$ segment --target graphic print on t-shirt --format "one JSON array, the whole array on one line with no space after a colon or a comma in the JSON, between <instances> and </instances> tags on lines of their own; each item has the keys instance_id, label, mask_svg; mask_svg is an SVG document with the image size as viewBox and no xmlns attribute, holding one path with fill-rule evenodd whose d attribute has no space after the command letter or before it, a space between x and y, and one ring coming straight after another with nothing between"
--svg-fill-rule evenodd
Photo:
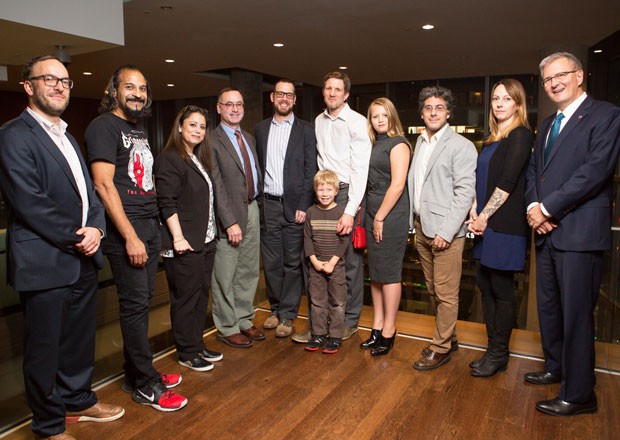
<instances>
[{"instance_id":1,"label":"graphic print on t-shirt","mask_svg":"<svg viewBox=\"0 0 620 440\"><path fill-rule=\"evenodd\" d=\"M131 133L128 134L121 132L122 141L125 148L130 149L128 165L127 169L128 175L134 184L144 191L150 191L154 188L152 175L153 159L147 139L135 136Z\"/></svg>"}]
</instances>

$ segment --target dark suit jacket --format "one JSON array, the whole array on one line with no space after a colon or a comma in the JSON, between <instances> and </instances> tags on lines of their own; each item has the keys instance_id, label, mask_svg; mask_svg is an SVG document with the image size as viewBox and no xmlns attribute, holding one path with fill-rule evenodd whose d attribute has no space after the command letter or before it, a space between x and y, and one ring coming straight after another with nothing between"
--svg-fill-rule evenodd
<instances>
[{"instance_id":1,"label":"dark suit jacket","mask_svg":"<svg viewBox=\"0 0 620 440\"><path fill-rule=\"evenodd\" d=\"M18 291L46 290L75 283L79 278L81 266L81 254L74 247L83 238L75 233L81 227L82 213L82 203L77 186L68 163L54 142L40 125L28 112L24 111L19 117L6 123L0 130L0 184L7 206L8 221L7 242L9 258L8 276L10 284ZM98 198L76 141L68 132L68 137L77 153L86 182L90 207L88 212L87 225L105 230L104 210ZM99 249L93 258L96 266L101 269L103 263L102 253Z\"/></svg>"},{"instance_id":2,"label":"dark suit jacket","mask_svg":"<svg viewBox=\"0 0 620 440\"><path fill-rule=\"evenodd\" d=\"M204 247L210 212L210 201L208 184L201 172L191 159L186 160L174 150L170 149L162 152L155 162L155 173L158 205L164 226L162 230L162 243L164 249L173 249L173 240L166 223L167 219L174 214L178 215L182 231L184 236L195 251L200 251ZM206 170L212 183L213 180L208 170Z\"/></svg>"},{"instance_id":3,"label":"dark suit jacket","mask_svg":"<svg viewBox=\"0 0 620 440\"><path fill-rule=\"evenodd\" d=\"M226 229L234 224L238 224L244 234L247 225L248 213L247 186L243 166L233 145L221 126L220 124L209 134L208 141L212 153L213 163L212 175L215 183L216 197L216 213L218 221L218 230L220 237L227 238ZM256 149L255 138L249 133L242 130L243 135L250 147L257 167L259 196L262 189L262 179Z\"/></svg>"},{"instance_id":4,"label":"dark suit jacket","mask_svg":"<svg viewBox=\"0 0 620 440\"><path fill-rule=\"evenodd\" d=\"M496 187L510 194L508 198L489 220L489 225L494 231L514 235L527 236L531 233L524 214L526 207L524 202L525 188L525 174L532 150L533 138L532 132L523 125L512 130L506 138L502 139L490 160L486 185L486 200L477 200L478 208L483 208L492 194Z\"/></svg>"},{"instance_id":5,"label":"dark suit jacket","mask_svg":"<svg viewBox=\"0 0 620 440\"><path fill-rule=\"evenodd\" d=\"M317 171L317 163L316 140L314 128L310 123L295 117L289 139L285 156L283 172L283 183L284 213L288 222L295 222L295 214L297 210L305 212L314 203L313 178ZM264 177L266 163L268 138L273 118L269 118L258 123L255 130L256 143L261 173Z\"/></svg>"},{"instance_id":6,"label":"dark suit jacket","mask_svg":"<svg viewBox=\"0 0 620 440\"><path fill-rule=\"evenodd\" d=\"M536 235L536 243L540 245L545 238L551 240L554 247L566 251L596 251L609 249L611 244L610 231L611 222L610 205L612 176L620 149L620 109L606 102L595 101L591 97L587 97L563 128L555 142L545 165L542 152L555 114L544 120L541 126L527 172L526 205L540 201L559 226L547 235Z\"/></svg>"}]
</instances>

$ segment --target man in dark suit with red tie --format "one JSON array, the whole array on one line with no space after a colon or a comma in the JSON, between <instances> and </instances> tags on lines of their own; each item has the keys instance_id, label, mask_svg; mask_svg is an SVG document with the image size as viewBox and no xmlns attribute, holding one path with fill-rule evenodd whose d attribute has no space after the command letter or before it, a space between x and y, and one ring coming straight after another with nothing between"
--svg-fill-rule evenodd
<instances>
[{"instance_id":1,"label":"man in dark suit with red tie","mask_svg":"<svg viewBox=\"0 0 620 440\"><path fill-rule=\"evenodd\" d=\"M35 58L25 65L23 72L24 88L28 96L28 107L21 115L0 128L0 184L7 207L8 224L7 233L9 283L19 292L24 318L24 346L23 369L27 400L33 414L32 429L36 438L73 439L65 430L65 423L87 421L105 422L120 418L125 413L122 407L99 402L91 386L94 364L96 295L98 288L97 270L103 266L103 257L99 248L105 226L104 213L76 141L66 130L67 124L59 118L68 105L72 82L64 65L56 57L44 56Z\"/></svg>"},{"instance_id":2,"label":"man in dark suit with red tie","mask_svg":"<svg viewBox=\"0 0 620 440\"><path fill-rule=\"evenodd\" d=\"M264 272L271 313L262 326L266 329L276 329L276 337L287 337L292 333L294 320L297 316L303 286L302 267L303 227L307 209L312 205L314 197L313 180L317 167L316 139L313 126L308 122L298 118L292 113L296 100L294 84L289 80L282 79L277 82L270 96L275 111L273 116L260 122L255 129L258 156L261 172L264 177L263 202L261 208L261 248Z\"/></svg>"},{"instance_id":3,"label":"man in dark suit with red tie","mask_svg":"<svg viewBox=\"0 0 620 440\"><path fill-rule=\"evenodd\" d=\"M266 335L253 324L254 306L253 302L259 278L260 242L260 227L258 199L262 182L253 136L239 127L244 115L244 103L242 94L238 89L224 88L218 95L217 111L221 118L221 123L211 133L208 140L214 162L213 173L219 239L214 264L212 288L213 292L213 320L219 332L218 339L228 345L237 348L247 348L252 346L254 341L264 340Z\"/></svg>"},{"instance_id":4,"label":"man in dark suit with red tie","mask_svg":"<svg viewBox=\"0 0 620 440\"><path fill-rule=\"evenodd\" d=\"M540 64L541 79L546 93L559 110L542 123L528 170L526 197L528 222L535 232L536 246L536 282L538 309L545 364L544 371L525 374L525 381L536 384L561 383L557 398L538 402L536 408L544 413L567 416L598 411L594 390L595 380L594 324L593 313L598 297L603 266L603 253L611 247L611 199L612 177L620 150L620 109L608 103L593 100L583 90L584 72L580 61L571 53L559 52L546 57Z\"/></svg>"}]
</instances>

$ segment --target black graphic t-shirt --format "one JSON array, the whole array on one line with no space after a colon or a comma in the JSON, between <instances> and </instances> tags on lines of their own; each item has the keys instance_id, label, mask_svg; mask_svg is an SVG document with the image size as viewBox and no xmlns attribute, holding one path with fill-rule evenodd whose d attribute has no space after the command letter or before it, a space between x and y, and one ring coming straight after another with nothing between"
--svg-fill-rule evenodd
<instances>
[{"instance_id":1,"label":"black graphic t-shirt","mask_svg":"<svg viewBox=\"0 0 620 440\"><path fill-rule=\"evenodd\" d=\"M114 182L126 214L129 219L150 218L158 215L156 196L152 171L153 167L153 158L147 138L145 133L135 125L109 112L101 115L92 121L86 129L85 138L89 164L96 161L104 161L116 165Z\"/></svg>"}]
</instances>

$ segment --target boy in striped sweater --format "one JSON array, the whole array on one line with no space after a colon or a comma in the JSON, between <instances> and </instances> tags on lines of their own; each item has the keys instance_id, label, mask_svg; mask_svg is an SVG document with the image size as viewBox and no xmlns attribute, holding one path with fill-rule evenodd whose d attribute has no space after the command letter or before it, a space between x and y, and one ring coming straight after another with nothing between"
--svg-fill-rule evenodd
<instances>
[{"instance_id":1,"label":"boy in striped sweater","mask_svg":"<svg viewBox=\"0 0 620 440\"><path fill-rule=\"evenodd\" d=\"M332 354L338 351L342 341L347 289L344 261L343 257L347 248L349 240L349 236L336 233L338 222L344 211L343 207L337 205L334 200L338 192L339 184L337 175L332 170L321 170L314 177L314 188L318 203L307 210L304 230L304 243L305 255L310 259L308 289L312 312L311 329L313 335L304 348L309 351L317 351L324 346L323 353Z\"/></svg>"}]
</instances>

